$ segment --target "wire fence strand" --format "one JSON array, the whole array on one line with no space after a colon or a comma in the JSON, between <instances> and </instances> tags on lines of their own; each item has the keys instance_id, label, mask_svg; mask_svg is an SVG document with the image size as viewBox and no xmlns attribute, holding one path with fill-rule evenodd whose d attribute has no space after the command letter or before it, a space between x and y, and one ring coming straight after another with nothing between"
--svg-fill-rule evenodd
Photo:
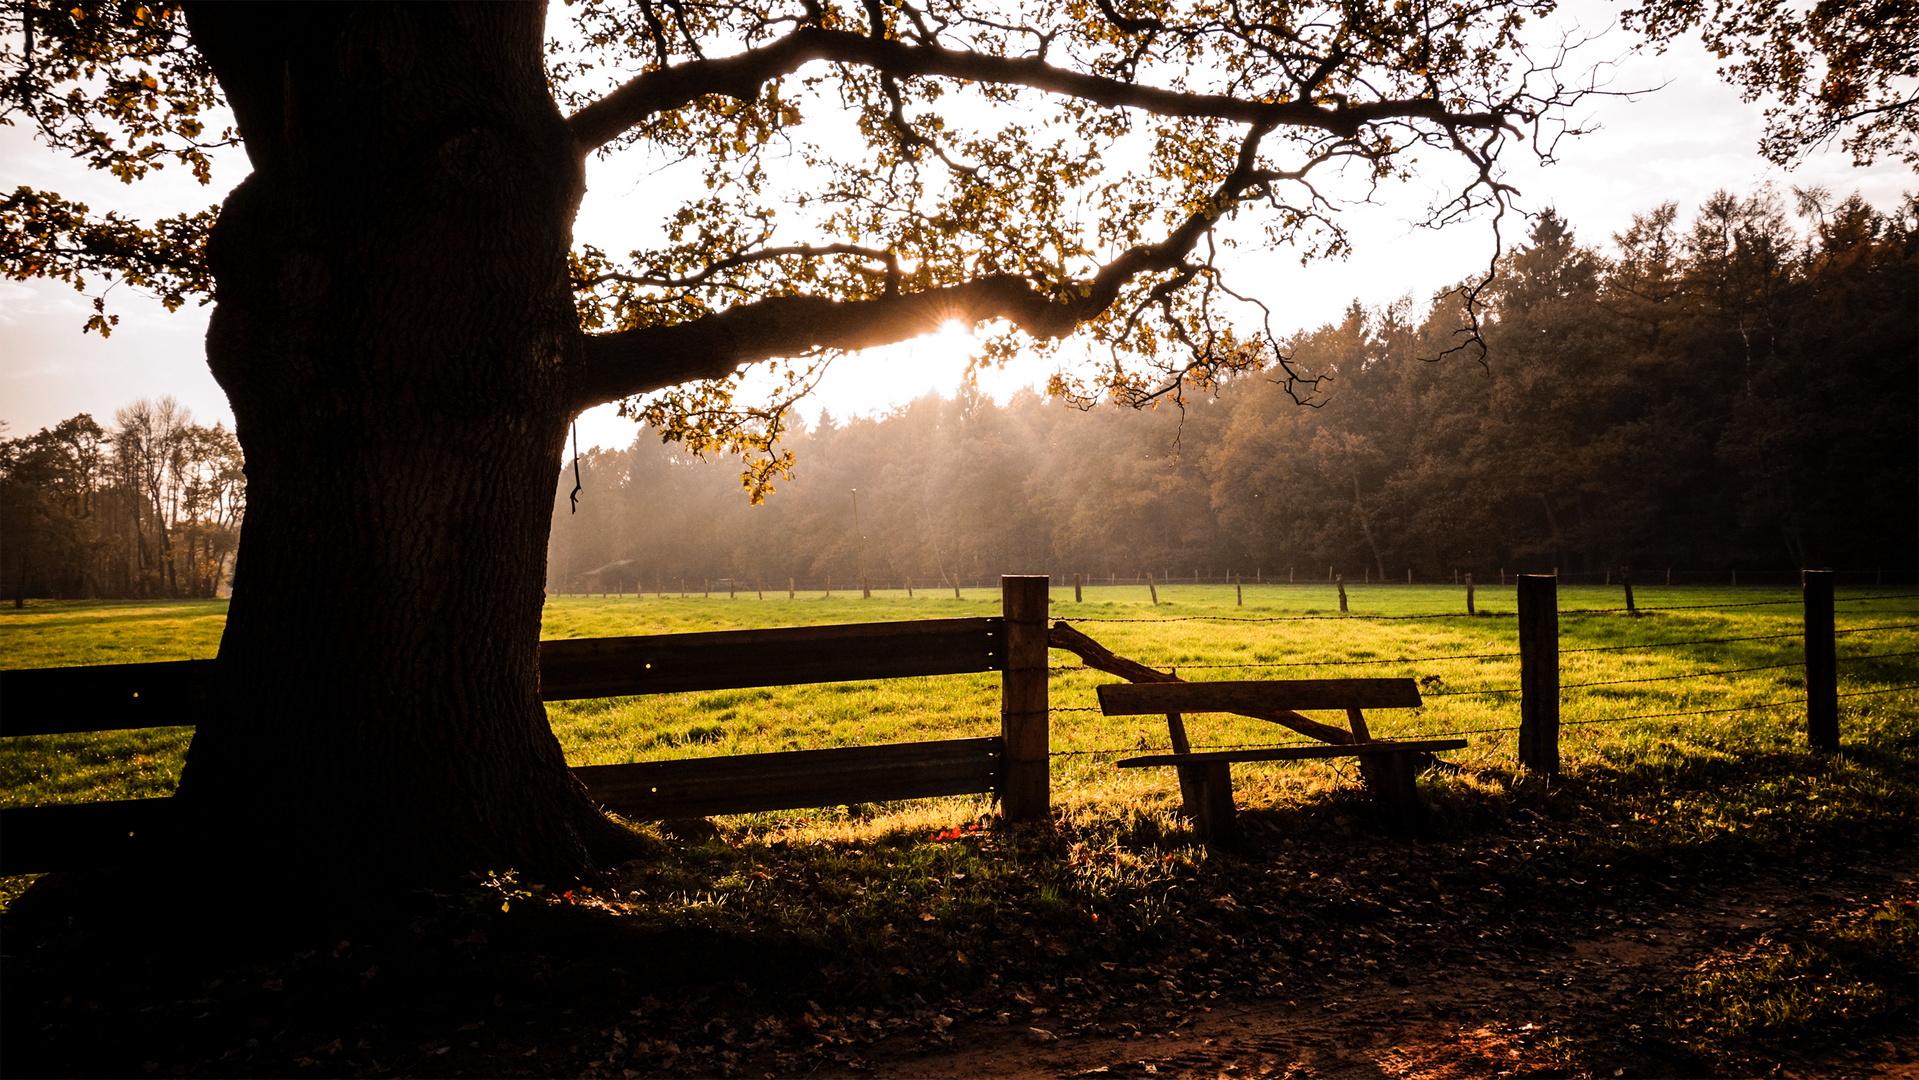
<instances>
[{"instance_id":1,"label":"wire fence strand","mask_svg":"<svg viewBox=\"0 0 1919 1080\"><path fill-rule=\"evenodd\" d=\"M1580 653L1642 649L1783 639L1803 639L1803 631L1783 633L1706 639L1690 639L1679 641L1643 643L1558 650L1561 655ZM1866 633L1889 630L1919 628L1919 623L1906 623L1850 628L1835 630L1835 635Z\"/></svg>"},{"instance_id":2,"label":"wire fence strand","mask_svg":"<svg viewBox=\"0 0 1919 1080\"><path fill-rule=\"evenodd\" d=\"M1059 621L1085 623L1163 623L1193 621L1264 623L1303 621L1393 621L1436 618L1480 618L1492 616L1490 612L1473 613L1453 611L1397 615L1358 613L1352 612L1328 615L1272 616L1236 616L1214 615L1172 616L1162 618L1146 617L1077 617ZM1605 614L1631 611L1642 612L1696 610L1799 604L1802 598L1788 597L1775 600L1706 604L1643 606L1588 609L1559 609L1559 615ZM1919 599L1919 593L1847 597L1835 597L1835 603L1889 600Z\"/></svg>"},{"instance_id":3,"label":"wire fence strand","mask_svg":"<svg viewBox=\"0 0 1919 1080\"><path fill-rule=\"evenodd\" d=\"M1785 705L1805 705L1805 697L1799 696L1744 706L1714 708L1573 721L1561 721L1561 726L1580 726L1627 722L1633 720L1721 714L1752 711ZM1908 690L1919 689L1919 683L1911 685L1842 693L1835 696L1842 698L1880 695Z\"/></svg>"},{"instance_id":4,"label":"wire fence strand","mask_svg":"<svg viewBox=\"0 0 1919 1080\"><path fill-rule=\"evenodd\" d=\"M1666 681L1674 681L1728 674L1801 667L1804 661L1797 660L1781 663L1729 669L1717 669L1673 675L1564 684L1559 685L1561 690ZM1423 694L1427 697L1462 696L1479 696L1520 692L1520 686L1471 691L1428 691ZM1888 658L1895 658L1919 655L1919 650L1911 651L1835 658L1839 662L1844 662Z\"/></svg>"}]
</instances>

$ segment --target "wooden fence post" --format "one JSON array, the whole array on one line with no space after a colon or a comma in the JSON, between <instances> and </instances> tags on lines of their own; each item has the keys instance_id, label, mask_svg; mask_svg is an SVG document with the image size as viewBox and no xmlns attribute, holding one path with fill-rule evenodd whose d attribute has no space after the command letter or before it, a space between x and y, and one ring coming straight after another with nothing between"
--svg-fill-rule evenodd
<instances>
[{"instance_id":1,"label":"wooden fence post","mask_svg":"<svg viewBox=\"0 0 1919 1080\"><path fill-rule=\"evenodd\" d=\"M1622 569L1621 579L1625 597L1626 610L1634 617L1638 617L1631 577L1630 567L1625 565Z\"/></svg>"},{"instance_id":2,"label":"wooden fence post","mask_svg":"<svg viewBox=\"0 0 1919 1080\"><path fill-rule=\"evenodd\" d=\"M1348 601L1346 592L1343 582L1343 574L1335 574L1335 581L1338 591L1339 609L1341 613L1348 613Z\"/></svg>"},{"instance_id":3,"label":"wooden fence post","mask_svg":"<svg viewBox=\"0 0 1919 1080\"><path fill-rule=\"evenodd\" d=\"M1002 735L1004 743L1000 777L1000 795L1003 818L1012 823L1050 820L1048 660L1049 577L1004 575L1001 579L1006 648L1002 685Z\"/></svg>"},{"instance_id":4,"label":"wooden fence post","mask_svg":"<svg viewBox=\"0 0 1919 1080\"><path fill-rule=\"evenodd\" d=\"M1151 600L1153 607L1158 605L1156 586L1153 576L1149 571L1146 576Z\"/></svg>"},{"instance_id":5,"label":"wooden fence post","mask_svg":"<svg viewBox=\"0 0 1919 1080\"><path fill-rule=\"evenodd\" d=\"M1236 583L1236 606L1243 606L1243 583Z\"/></svg>"},{"instance_id":6,"label":"wooden fence post","mask_svg":"<svg viewBox=\"0 0 1919 1080\"><path fill-rule=\"evenodd\" d=\"M1534 772L1557 776L1559 769L1558 737L1559 721L1559 694L1556 578L1551 575L1517 575L1518 624L1521 659L1521 721L1518 736L1519 761Z\"/></svg>"},{"instance_id":7,"label":"wooden fence post","mask_svg":"<svg viewBox=\"0 0 1919 1080\"><path fill-rule=\"evenodd\" d=\"M1082 574L1076 573L1074 576L1074 600L1076 604L1083 602L1082 589Z\"/></svg>"},{"instance_id":8,"label":"wooden fence post","mask_svg":"<svg viewBox=\"0 0 1919 1080\"><path fill-rule=\"evenodd\" d=\"M914 595L910 574L905 576L904 581L905 589L910 600Z\"/></svg>"},{"instance_id":9,"label":"wooden fence post","mask_svg":"<svg viewBox=\"0 0 1919 1080\"><path fill-rule=\"evenodd\" d=\"M789 601L796 599L796 583L794 578L789 577Z\"/></svg>"},{"instance_id":10,"label":"wooden fence post","mask_svg":"<svg viewBox=\"0 0 1919 1080\"><path fill-rule=\"evenodd\" d=\"M1803 574L1805 680L1807 695L1807 727L1810 747L1815 751L1836 752L1839 746L1833 576L1830 570L1806 570Z\"/></svg>"},{"instance_id":11,"label":"wooden fence post","mask_svg":"<svg viewBox=\"0 0 1919 1080\"><path fill-rule=\"evenodd\" d=\"M1470 572L1465 575L1466 607L1468 615L1476 615L1473 577Z\"/></svg>"}]
</instances>

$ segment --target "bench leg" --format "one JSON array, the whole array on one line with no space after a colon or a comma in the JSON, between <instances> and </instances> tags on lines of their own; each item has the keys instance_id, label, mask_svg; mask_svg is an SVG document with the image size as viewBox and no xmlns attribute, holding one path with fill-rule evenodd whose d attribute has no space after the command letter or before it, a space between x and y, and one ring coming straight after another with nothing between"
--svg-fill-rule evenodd
<instances>
[{"instance_id":1,"label":"bench leg","mask_svg":"<svg viewBox=\"0 0 1919 1080\"><path fill-rule=\"evenodd\" d=\"M1198 765L1182 765L1177 768L1181 789L1185 814L1191 820L1200 839L1209 843L1225 844L1233 842L1239 836L1229 763L1217 762Z\"/></svg>"},{"instance_id":2,"label":"bench leg","mask_svg":"<svg viewBox=\"0 0 1919 1080\"><path fill-rule=\"evenodd\" d=\"M1391 829L1398 834L1414 838L1423 838L1431 834L1431 823L1425 806L1418 793L1416 779L1420 755L1411 752L1361 756L1360 761L1362 776L1374 799L1388 808Z\"/></svg>"}]
</instances>

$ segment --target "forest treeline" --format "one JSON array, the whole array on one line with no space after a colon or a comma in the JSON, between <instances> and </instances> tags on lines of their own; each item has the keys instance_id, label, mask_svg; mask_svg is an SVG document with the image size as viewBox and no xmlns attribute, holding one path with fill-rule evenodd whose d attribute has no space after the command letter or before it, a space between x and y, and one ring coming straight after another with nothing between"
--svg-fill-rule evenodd
<instances>
[{"instance_id":1,"label":"forest treeline","mask_svg":"<svg viewBox=\"0 0 1919 1080\"><path fill-rule=\"evenodd\" d=\"M14 597L97 598L207 597L215 595L227 582L246 496L240 444L223 425L202 426L172 398L137 401L117 411L110 429L83 413L31 435L0 441L0 593Z\"/></svg>"},{"instance_id":2,"label":"forest treeline","mask_svg":"<svg viewBox=\"0 0 1919 1080\"><path fill-rule=\"evenodd\" d=\"M570 508L574 469L560 477L549 562L550 589L700 588L705 581L855 587L863 570L876 586L988 581L1001 573L1117 575L1326 574L1398 580L1514 570L1877 568L1909 579L1919 546L1919 200L1883 213L1862 201L1794 191L1794 207L1768 191L1715 195L1686 223L1670 203L1637 217L1606 251L1577 242L1569 222L1546 212L1482 292L1484 353L1458 348L1464 316L1456 293L1419 312L1408 302L1345 316L1285 343L1296 365L1322 377L1311 393L1266 376L1243 376L1149 412L1074 410L1027 392L999 405L972 393L920 399L877 418L815 422L790 435L798 472L761 506L748 505L735 462L697 460L645 430L630 448L584 454L577 513Z\"/></svg>"}]
</instances>

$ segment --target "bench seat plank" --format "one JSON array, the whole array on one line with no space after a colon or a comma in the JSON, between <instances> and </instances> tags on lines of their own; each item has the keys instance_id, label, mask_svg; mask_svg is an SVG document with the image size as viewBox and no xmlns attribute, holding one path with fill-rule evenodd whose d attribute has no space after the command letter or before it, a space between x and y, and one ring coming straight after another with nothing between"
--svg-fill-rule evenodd
<instances>
[{"instance_id":1,"label":"bench seat plank","mask_svg":"<svg viewBox=\"0 0 1919 1080\"><path fill-rule=\"evenodd\" d=\"M1154 755L1123 759L1115 763L1121 768L1193 765L1214 762L1229 763L1286 760L1295 760L1402 753L1433 752L1465 748L1470 744L1465 738L1403 741L1386 741L1346 745L1335 744Z\"/></svg>"},{"instance_id":2,"label":"bench seat plank","mask_svg":"<svg viewBox=\"0 0 1919 1080\"><path fill-rule=\"evenodd\" d=\"M1106 684L1096 688L1104 715L1147 715L1174 712L1212 712L1281 711L1417 707L1422 705L1416 682L1412 678L1356 679Z\"/></svg>"}]
</instances>

